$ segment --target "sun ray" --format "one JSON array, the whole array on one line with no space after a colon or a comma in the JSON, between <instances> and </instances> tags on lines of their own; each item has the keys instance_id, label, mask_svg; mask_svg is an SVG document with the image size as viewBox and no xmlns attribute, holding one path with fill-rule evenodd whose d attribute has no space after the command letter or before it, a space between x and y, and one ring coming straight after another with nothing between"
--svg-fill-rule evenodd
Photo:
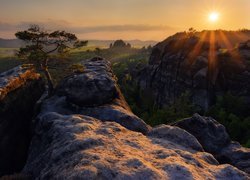
<instances>
[{"instance_id":1,"label":"sun ray","mask_svg":"<svg viewBox=\"0 0 250 180\"><path fill-rule=\"evenodd\" d=\"M215 84L215 82L217 78L218 73L217 60L217 49L216 44L215 31L210 31L209 38L209 48L208 65L208 73L209 83Z\"/></svg>"},{"instance_id":2,"label":"sun ray","mask_svg":"<svg viewBox=\"0 0 250 180\"><path fill-rule=\"evenodd\" d=\"M219 35L225 45L227 49L232 49L233 48L233 44L230 42L229 37L228 39L224 32L220 30L219 33Z\"/></svg>"},{"instance_id":3,"label":"sun ray","mask_svg":"<svg viewBox=\"0 0 250 180\"><path fill-rule=\"evenodd\" d=\"M201 51L201 49L206 39L207 33L207 31L203 31L205 32L202 32L198 42L194 47L192 51L190 52L188 56L189 60L189 63L192 64L193 64L193 63L195 59L195 57L197 57Z\"/></svg>"},{"instance_id":4,"label":"sun ray","mask_svg":"<svg viewBox=\"0 0 250 180\"><path fill-rule=\"evenodd\" d=\"M225 44L228 50L229 49L233 49L234 47L233 45L226 36L224 32L222 31L220 31L220 35ZM238 51L236 50L230 53L231 57L232 55L232 60L239 63L241 61L241 57ZM237 34L239 33L235 33L236 35L237 37L237 35L239 36L241 36Z\"/></svg>"},{"instance_id":5,"label":"sun ray","mask_svg":"<svg viewBox=\"0 0 250 180\"><path fill-rule=\"evenodd\" d=\"M241 32L237 33L234 34L243 42L244 40L245 42L247 38L248 40L248 36Z\"/></svg>"}]
</instances>

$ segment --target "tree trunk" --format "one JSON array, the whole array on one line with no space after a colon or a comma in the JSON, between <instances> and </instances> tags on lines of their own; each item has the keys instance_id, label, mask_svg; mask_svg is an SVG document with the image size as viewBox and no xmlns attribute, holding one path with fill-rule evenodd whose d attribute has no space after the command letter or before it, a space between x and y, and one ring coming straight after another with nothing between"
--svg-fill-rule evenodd
<instances>
[{"instance_id":1,"label":"tree trunk","mask_svg":"<svg viewBox=\"0 0 250 180\"><path fill-rule=\"evenodd\" d=\"M40 66L42 66L42 70L44 71L45 76L47 80L48 90L48 96L51 96L53 94L54 88L53 82L50 74L48 70L48 59L45 59L42 65Z\"/></svg>"},{"instance_id":2,"label":"tree trunk","mask_svg":"<svg viewBox=\"0 0 250 180\"><path fill-rule=\"evenodd\" d=\"M51 76L48 70L48 68L46 68L45 70L44 68L44 73L46 77L48 85L48 95L51 96L54 90L54 87Z\"/></svg>"}]
</instances>

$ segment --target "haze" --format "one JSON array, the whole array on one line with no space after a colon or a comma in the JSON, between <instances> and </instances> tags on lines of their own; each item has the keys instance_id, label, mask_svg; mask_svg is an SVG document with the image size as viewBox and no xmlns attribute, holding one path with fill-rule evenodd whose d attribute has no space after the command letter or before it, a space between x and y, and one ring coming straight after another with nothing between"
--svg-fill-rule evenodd
<instances>
[{"instance_id":1,"label":"haze","mask_svg":"<svg viewBox=\"0 0 250 180\"><path fill-rule=\"evenodd\" d=\"M127 40L133 39L150 40L161 40L178 31L184 31L193 26L196 30L211 29L216 29L235 30L245 28L250 28L250 11L249 13L250 4L250 0L215 0L213 1L201 0L114 0L23 0L0 0L0 38L14 38L14 33L18 30L22 30L28 27L29 24L38 24L48 29L64 29L77 34L80 39L116 39L121 38ZM221 16L215 24L208 20L208 14L214 11L218 12Z\"/></svg>"}]
</instances>

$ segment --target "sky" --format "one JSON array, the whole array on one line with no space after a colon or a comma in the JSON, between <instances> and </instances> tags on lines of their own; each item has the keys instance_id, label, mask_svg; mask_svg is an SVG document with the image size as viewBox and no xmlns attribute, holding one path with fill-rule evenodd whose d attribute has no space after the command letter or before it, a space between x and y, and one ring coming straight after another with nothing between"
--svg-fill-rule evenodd
<instances>
[{"instance_id":1,"label":"sky","mask_svg":"<svg viewBox=\"0 0 250 180\"><path fill-rule=\"evenodd\" d=\"M16 31L24 30L31 24L38 24L48 30L66 30L76 34L81 39L85 39L89 40L93 39L108 40L120 39L129 40L137 39L146 40L162 40L176 32L188 30L191 26L197 30L211 29L217 29L236 30L244 28L250 29L250 0L0 0L0 38L13 38ZM212 22L208 15L215 11L218 15L218 20Z\"/></svg>"}]
</instances>

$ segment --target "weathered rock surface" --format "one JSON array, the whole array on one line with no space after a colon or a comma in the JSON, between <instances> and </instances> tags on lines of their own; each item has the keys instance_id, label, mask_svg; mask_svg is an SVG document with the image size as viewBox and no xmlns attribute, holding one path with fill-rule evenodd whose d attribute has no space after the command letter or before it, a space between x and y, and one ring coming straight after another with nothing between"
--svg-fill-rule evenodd
<instances>
[{"instance_id":1,"label":"weathered rock surface","mask_svg":"<svg viewBox=\"0 0 250 180\"><path fill-rule=\"evenodd\" d=\"M37 179L134 179L247 179L247 175L230 165L219 165L212 155L205 152L201 152L187 146L183 146L174 140L156 135L146 137L140 133L129 130L114 122L104 122L88 116L76 115L61 115L57 113L49 113L43 115L37 123L36 130L36 134L33 138L30 151L29 157L23 173L30 174ZM195 138L189 139L190 135L186 136L182 136L179 140L189 142L193 140L192 144L198 144L195 140ZM161 129L154 129L154 134L161 134ZM185 131L178 128L178 131Z\"/></svg>"},{"instance_id":2,"label":"weathered rock surface","mask_svg":"<svg viewBox=\"0 0 250 180\"><path fill-rule=\"evenodd\" d=\"M27 153L29 145L31 139L30 130L30 126L35 104L40 97L43 92L44 88L44 84L39 74L35 73L33 69L29 67L18 66L4 73L0 74L0 176L4 174L16 172L20 171L23 167L25 163L27 157Z\"/></svg>"},{"instance_id":3,"label":"weathered rock surface","mask_svg":"<svg viewBox=\"0 0 250 180\"><path fill-rule=\"evenodd\" d=\"M127 104L116 83L116 78L113 73L111 69L111 63L101 58L97 57L83 62L85 69L83 73L78 74L74 74L66 78L61 84L58 89L56 94L52 97L44 102L41 108L41 114L49 112L57 112L61 114L81 114L86 115L105 121L113 121L117 122L127 128L131 130L137 131L141 132L145 134L150 130L150 126L149 126L142 120L133 114Z\"/></svg>"},{"instance_id":4,"label":"weathered rock surface","mask_svg":"<svg viewBox=\"0 0 250 180\"><path fill-rule=\"evenodd\" d=\"M66 96L66 100L80 106L94 106L101 105L109 103L114 99L118 97L118 92L115 78L113 74L109 63L103 61L99 58L95 58L97 59L92 59L92 61L84 64L86 69L85 68L85 73L74 75L67 78L62 82L58 90L61 94Z\"/></svg>"},{"instance_id":5,"label":"weathered rock surface","mask_svg":"<svg viewBox=\"0 0 250 180\"><path fill-rule=\"evenodd\" d=\"M32 139L29 156L22 173L30 175L35 179L248 179L248 175L242 171L228 164L220 165L216 159L210 154L204 151L202 146L195 137L186 131L180 128L163 125L153 128L153 129L132 113L117 86L108 61L99 58L96 58L82 62L86 68L85 72L81 74L77 74L67 77L62 83L54 96L44 101L41 107L41 111L36 120L36 124L35 133ZM91 82L97 80L89 86L94 88L96 94L92 96L98 99L93 99L95 106L90 105L84 93L86 89L91 95L91 90L83 85L88 86L84 81ZM108 78L113 83L111 86L115 88L115 93L107 98L100 95L104 90L104 94L110 90L106 85L110 85L98 81L106 81ZM83 96L78 99L69 97L74 96L74 90L77 94ZM78 82L79 86L70 87L70 84L75 81ZM97 88L96 84L102 84L102 88ZM71 92L67 88L71 88Z\"/></svg>"},{"instance_id":6,"label":"weathered rock surface","mask_svg":"<svg viewBox=\"0 0 250 180\"><path fill-rule=\"evenodd\" d=\"M191 148L197 151L204 151L203 148L200 144L195 137L190 134L182 129L181 129L177 127L165 125L162 125L155 127L148 135L152 137L161 138L175 143L177 142L181 145L188 148Z\"/></svg>"},{"instance_id":7,"label":"weathered rock surface","mask_svg":"<svg viewBox=\"0 0 250 180\"><path fill-rule=\"evenodd\" d=\"M209 117L202 117L197 114L196 113L193 117L185 119L173 124L174 125L186 130L191 134L195 136L203 147L206 152L213 154L216 159L221 163L227 163L231 164L240 169L250 174L250 149L242 147L238 142L232 142L227 132L226 131L225 127L220 124L215 120Z\"/></svg>"},{"instance_id":8,"label":"weathered rock surface","mask_svg":"<svg viewBox=\"0 0 250 180\"><path fill-rule=\"evenodd\" d=\"M190 92L193 103L201 108L201 110L206 110L215 103L216 96L229 92L233 95L242 97L250 104L250 68L249 64L250 56L249 42L243 43L236 49L230 50L225 53L219 51L219 46L217 43L209 42L205 42L198 38L185 33L179 33L159 43L153 48L148 65L139 72L135 78L142 90L153 92L153 96L156 104L160 107L173 103L175 99L185 92ZM212 36L212 31L211 34L208 36Z\"/></svg>"}]
</instances>

